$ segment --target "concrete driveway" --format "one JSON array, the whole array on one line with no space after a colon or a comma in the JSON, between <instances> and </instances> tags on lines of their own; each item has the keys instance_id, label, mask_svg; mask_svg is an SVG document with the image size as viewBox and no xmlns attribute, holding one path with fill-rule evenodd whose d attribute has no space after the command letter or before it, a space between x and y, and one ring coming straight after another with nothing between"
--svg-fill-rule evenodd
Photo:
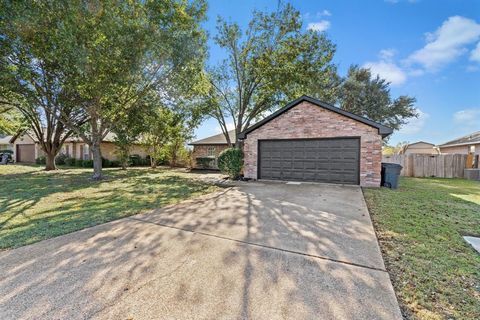
<instances>
[{"instance_id":1,"label":"concrete driveway","mask_svg":"<svg viewBox=\"0 0 480 320\"><path fill-rule=\"evenodd\" d=\"M380 253L376 238L360 188L327 185L270 183L248 183L150 213L123 219L6 252L0 253L0 319L279 319L401 319L400 311Z\"/></svg>"}]
</instances>

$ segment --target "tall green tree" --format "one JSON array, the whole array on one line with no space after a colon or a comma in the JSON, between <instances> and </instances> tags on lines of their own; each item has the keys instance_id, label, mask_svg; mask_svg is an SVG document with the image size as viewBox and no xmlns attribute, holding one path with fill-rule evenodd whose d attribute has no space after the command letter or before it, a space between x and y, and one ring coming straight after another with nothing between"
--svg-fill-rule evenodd
<instances>
[{"instance_id":1,"label":"tall green tree","mask_svg":"<svg viewBox=\"0 0 480 320\"><path fill-rule=\"evenodd\" d=\"M73 129L69 128L61 121L60 116L79 127L85 122L86 116L76 110L75 93L65 88L65 80L70 70L64 63L64 57L57 49L62 46L63 33L59 29L59 19L54 2L12 1L1 1L0 6L0 70L0 108L9 111L3 114L13 120L23 118L30 133L35 136L46 156L46 170L56 169L55 158L61 148L64 141L73 134Z\"/></svg>"},{"instance_id":2,"label":"tall green tree","mask_svg":"<svg viewBox=\"0 0 480 320\"><path fill-rule=\"evenodd\" d=\"M327 101L334 101L336 93L336 66L331 62L336 48L325 34L310 30L304 31L300 13L288 4L280 4L278 10L272 13L254 12L252 19L243 33L238 24L227 22L219 17L217 24L217 34L214 39L217 45L226 51L227 58L218 65L208 68L208 79L211 86L208 97L209 114L217 120L229 144L239 145L239 141L231 141L227 133L227 122L232 119L237 135L251 125L253 121L287 101L305 94L310 94Z\"/></svg>"},{"instance_id":3,"label":"tall green tree","mask_svg":"<svg viewBox=\"0 0 480 320\"><path fill-rule=\"evenodd\" d=\"M418 112L415 107L416 98L403 95L393 99L390 92L389 83L378 76L373 77L369 69L361 68L355 65L350 67L347 76L343 81L339 89L339 93L338 102L341 108L345 110L383 124L395 130L399 129L413 117L418 117Z\"/></svg>"},{"instance_id":4,"label":"tall green tree","mask_svg":"<svg viewBox=\"0 0 480 320\"><path fill-rule=\"evenodd\" d=\"M79 126L60 108L58 115L50 111L66 127L84 140L89 146L93 156L94 168L93 179L102 179L102 166L100 144L103 138L112 130L117 115L130 112L139 106L144 96L148 93L154 91L166 106L174 99L185 99L189 94L186 89L195 85L203 65L205 54L205 35L199 24L205 17L206 4L201 0L184 1L180 0L132 0L75 0L69 1L53 0L51 1L25 1L19 5L14 1L8 1L5 11L14 10L26 26L47 25L49 31L47 35L51 45L46 49L50 56L59 57L55 62L63 73L63 77L56 84L73 98L74 112L82 115L89 121L83 126ZM45 35L31 27L31 46L35 48ZM32 18L31 11L38 13Z\"/></svg>"}]
</instances>

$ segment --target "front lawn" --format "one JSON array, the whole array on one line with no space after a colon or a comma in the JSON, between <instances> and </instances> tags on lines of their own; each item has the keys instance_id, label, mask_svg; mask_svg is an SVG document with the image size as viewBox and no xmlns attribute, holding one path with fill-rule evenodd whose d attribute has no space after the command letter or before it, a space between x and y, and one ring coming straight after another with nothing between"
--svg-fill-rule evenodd
<instances>
[{"instance_id":1,"label":"front lawn","mask_svg":"<svg viewBox=\"0 0 480 320\"><path fill-rule=\"evenodd\" d=\"M377 233L385 261L402 308L407 318L416 319L480 319L480 255L462 239L462 235L471 235L480 236L480 182L456 179L412 178L401 178L400 187L397 191L384 188L365 188L364 193Z\"/></svg>"},{"instance_id":2,"label":"front lawn","mask_svg":"<svg viewBox=\"0 0 480 320\"><path fill-rule=\"evenodd\" d=\"M106 179L98 182L90 180L92 169L65 169L52 172L44 172L40 166L29 166L9 165L0 167L0 250L17 247L135 214L177 202L195 196L214 191L216 187L191 178L189 174L178 170L139 168L131 168L125 172L119 169L105 169Z\"/></svg>"}]
</instances>

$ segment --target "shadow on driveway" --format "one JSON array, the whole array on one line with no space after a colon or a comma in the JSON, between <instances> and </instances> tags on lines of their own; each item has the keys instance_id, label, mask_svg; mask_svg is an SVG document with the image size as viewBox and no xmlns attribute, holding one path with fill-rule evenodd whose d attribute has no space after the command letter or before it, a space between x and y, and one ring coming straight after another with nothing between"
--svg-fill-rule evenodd
<instances>
[{"instance_id":1,"label":"shadow on driveway","mask_svg":"<svg viewBox=\"0 0 480 320\"><path fill-rule=\"evenodd\" d=\"M388 275L385 270L360 188L334 186L251 183L161 209L150 214L139 215L105 224L0 254L0 319L52 319L56 318L141 319L185 318L204 319L402 319Z\"/></svg>"}]
</instances>

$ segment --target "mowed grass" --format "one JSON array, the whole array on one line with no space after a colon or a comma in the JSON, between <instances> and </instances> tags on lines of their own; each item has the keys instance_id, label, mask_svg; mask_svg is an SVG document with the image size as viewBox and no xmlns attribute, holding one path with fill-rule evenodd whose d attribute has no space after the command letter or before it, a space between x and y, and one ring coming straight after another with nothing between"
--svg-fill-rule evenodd
<instances>
[{"instance_id":1,"label":"mowed grass","mask_svg":"<svg viewBox=\"0 0 480 320\"><path fill-rule=\"evenodd\" d=\"M105 169L106 179L101 181L91 181L92 169L63 169L52 172L45 172L41 166L0 165L0 250L18 247L99 224L164 206L216 190L217 187L205 183L180 170L137 168L131 168L126 171L118 169Z\"/></svg>"},{"instance_id":2,"label":"mowed grass","mask_svg":"<svg viewBox=\"0 0 480 320\"><path fill-rule=\"evenodd\" d=\"M407 318L416 319L480 319L480 255L462 239L463 235L480 236L480 182L456 179L412 178L401 178L399 190L391 190L384 188L365 188L364 193L379 239L384 258L403 311Z\"/></svg>"}]
</instances>

